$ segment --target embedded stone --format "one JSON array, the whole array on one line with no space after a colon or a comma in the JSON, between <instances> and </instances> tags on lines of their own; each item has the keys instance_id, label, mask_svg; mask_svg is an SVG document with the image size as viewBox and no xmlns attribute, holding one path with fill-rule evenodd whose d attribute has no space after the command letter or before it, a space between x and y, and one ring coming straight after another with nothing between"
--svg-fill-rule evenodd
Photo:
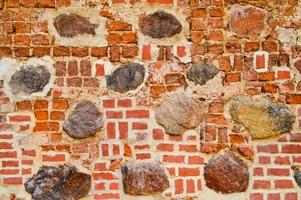
<instances>
[{"instance_id":1,"label":"embedded stone","mask_svg":"<svg viewBox=\"0 0 301 200\"><path fill-rule=\"evenodd\" d=\"M22 94L26 95L30 95L37 92L42 92L45 86L49 83L51 76L50 72L49 72L45 66L32 66L31 65L27 66L21 67L21 69L16 71L11 77L9 83L8 83L12 93L15 95Z\"/></svg>"},{"instance_id":2,"label":"embedded stone","mask_svg":"<svg viewBox=\"0 0 301 200\"><path fill-rule=\"evenodd\" d=\"M281 104L273 102L271 100L264 98L259 100L255 100L248 96L238 96L233 98L230 102L230 107L229 111L232 118L236 123L240 124L245 127L250 134L253 139L257 139L266 138L279 135L290 131L295 120L294 114L285 106Z\"/></svg>"},{"instance_id":3,"label":"embedded stone","mask_svg":"<svg viewBox=\"0 0 301 200\"><path fill-rule=\"evenodd\" d=\"M174 94L165 98L160 106L156 109L155 113L155 117L158 124L162 125L165 129L166 133L173 135L182 135L185 130L189 129L193 129L198 126L203 119L204 119L206 108L201 102L198 102L191 98L183 94Z\"/></svg>"},{"instance_id":4,"label":"embedded stone","mask_svg":"<svg viewBox=\"0 0 301 200\"><path fill-rule=\"evenodd\" d=\"M149 36L153 38L158 38L171 37L175 35L180 33L182 30L182 26L178 19L173 15L165 12L166 11L157 11L153 13L146 16L144 15L139 18L139 26L143 34Z\"/></svg>"},{"instance_id":5,"label":"embedded stone","mask_svg":"<svg viewBox=\"0 0 301 200\"><path fill-rule=\"evenodd\" d=\"M68 133L67 134L74 138L80 139L85 138L92 136L94 136L98 130L100 130L103 126L104 122L103 121L103 115L99 110L95 104L89 101L85 101L78 103L73 111L65 122L63 126L64 130Z\"/></svg>"},{"instance_id":6,"label":"embedded stone","mask_svg":"<svg viewBox=\"0 0 301 200\"><path fill-rule=\"evenodd\" d=\"M234 5L232 8L232 13L230 19L230 26L231 28L236 34L246 36L254 36L258 35L264 30L265 24L265 14L264 10L261 9L256 7L250 6L246 6Z\"/></svg>"},{"instance_id":7,"label":"embedded stone","mask_svg":"<svg viewBox=\"0 0 301 200\"><path fill-rule=\"evenodd\" d=\"M124 93L130 91L128 90L133 90L140 86L143 82L145 74L145 69L142 64L130 62L132 63L130 63L121 65L121 66L114 71L111 75L107 75L106 77L107 87L112 90L117 92Z\"/></svg>"},{"instance_id":8,"label":"embedded stone","mask_svg":"<svg viewBox=\"0 0 301 200\"><path fill-rule=\"evenodd\" d=\"M224 194L227 194L239 192L245 192L248 186L249 180L249 176L248 169L247 165L242 162L232 151L228 151L224 153L219 155L218 155L208 161L204 168L204 177L206 182L206 186L211 189L215 190L216 192L220 192Z\"/></svg>"},{"instance_id":9,"label":"embedded stone","mask_svg":"<svg viewBox=\"0 0 301 200\"><path fill-rule=\"evenodd\" d=\"M58 167L52 166L42 166L34 176L28 179L25 183L25 190L32 195L32 199L37 200L77 200L87 195L89 192L91 185L91 176L87 174L76 171L78 170L74 166L62 165L56 166Z\"/></svg>"},{"instance_id":10,"label":"embedded stone","mask_svg":"<svg viewBox=\"0 0 301 200\"><path fill-rule=\"evenodd\" d=\"M294 63L294 65L295 67L300 74L301 74L301 59L297 61Z\"/></svg>"},{"instance_id":11,"label":"embedded stone","mask_svg":"<svg viewBox=\"0 0 301 200\"><path fill-rule=\"evenodd\" d=\"M77 14L72 13L70 14L61 14L54 19L54 26L59 34L60 36L65 37L71 38L75 36L85 34L89 34L94 36L96 34L95 30L98 26L97 24L93 24L86 18Z\"/></svg>"},{"instance_id":12,"label":"embedded stone","mask_svg":"<svg viewBox=\"0 0 301 200\"><path fill-rule=\"evenodd\" d=\"M187 74L187 78L191 81L195 83L193 84L205 85L207 82L215 77L219 71L214 65L204 64L194 64L188 69Z\"/></svg>"},{"instance_id":13,"label":"embedded stone","mask_svg":"<svg viewBox=\"0 0 301 200\"><path fill-rule=\"evenodd\" d=\"M129 162L124 165L121 170L122 174L123 188L125 193L131 195L149 195L162 192L169 187L169 183L168 178L164 170L159 163L152 162L138 163L133 162Z\"/></svg>"}]
</instances>

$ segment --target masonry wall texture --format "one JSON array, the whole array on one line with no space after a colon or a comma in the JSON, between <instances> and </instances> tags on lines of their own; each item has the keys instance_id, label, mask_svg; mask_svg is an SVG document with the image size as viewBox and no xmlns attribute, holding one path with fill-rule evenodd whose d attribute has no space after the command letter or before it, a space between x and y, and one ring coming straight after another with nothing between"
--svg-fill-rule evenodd
<instances>
[{"instance_id":1,"label":"masonry wall texture","mask_svg":"<svg viewBox=\"0 0 301 200\"><path fill-rule=\"evenodd\" d=\"M218 200L301 200L301 0L0 0L0 200L56 199L73 200L153 199Z\"/></svg>"}]
</instances>

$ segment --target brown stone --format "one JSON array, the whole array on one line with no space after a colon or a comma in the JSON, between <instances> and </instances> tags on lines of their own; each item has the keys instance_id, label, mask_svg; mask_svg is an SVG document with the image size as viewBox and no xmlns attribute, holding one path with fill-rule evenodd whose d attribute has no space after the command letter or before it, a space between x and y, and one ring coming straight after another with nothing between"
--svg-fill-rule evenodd
<instances>
[{"instance_id":1,"label":"brown stone","mask_svg":"<svg viewBox=\"0 0 301 200\"><path fill-rule=\"evenodd\" d=\"M265 24L265 12L261 9L256 7L250 6L244 6L234 5L232 8L232 14L230 18L230 26L231 28L236 34L244 36L254 36L258 35L263 31Z\"/></svg>"},{"instance_id":2,"label":"brown stone","mask_svg":"<svg viewBox=\"0 0 301 200\"><path fill-rule=\"evenodd\" d=\"M181 135L187 129L192 129L198 126L200 122L204 119L206 108L205 106L191 98L183 94L174 94L170 96L168 96L164 99L161 105L157 108L155 112L155 116L157 123L163 126L168 134L175 135Z\"/></svg>"},{"instance_id":3,"label":"brown stone","mask_svg":"<svg viewBox=\"0 0 301 200\"><path fill-rule=\"evenodd\" d=\"M249 176L248 169L247 165L242 162L232 151L228 151L221 154L209 160L208 164L205 165L204 170L204 177L206 182L206 186L211 189L215 190L216 192L220 192L226 194L238 192L245 192L248 186L249 180Z\"/></svg>"},{"instance_id":4,"label":"brown stone","mask_svg":"<svg viewBox=\"0 0 301 200\"><path fill-rule=\"evenodd\" d=\"M144 15L139 18L139 26L143 34L149 36L153 38L158 38L171 37L181 32L182 30L182 26L181 24L176 17L171 14L165 12L160 10L146 16Z\"/></svg>"},{"instance_id":5,"label":"brown stone","mask_svg":"<svg viewBox=\"0 0 301 200\"><path fill-rule=\"evenodd\" d=\"M294 63L295 68L297 69L300 74L301 74L301 59L297 61Z\"/></svg>"},{"instance_id":6,"label":"brown stone","mask_svg":"<svg viewBox=\"0 0 301 200\"><path fill-rule=\"evenodd\" d=\"M93 24L87 19L77 14L72 13L70 14L61 14L54 19L54 25L56 29L60 36L64 37L68 37L71 38L78 35L85 34L95 35L95 29L99 26L95 24Z\"/></svg>"},{"instance_id":7,"label":"brown stone","mask_svg":"<svg viewBox=\"0 0 301 200\"><path fill-rule=\"evenodd\" d=\"M229 111L232 118L236 123L243 125L250 134L253 139L257 139L266 138L279 135L283 133L291 132L292 126L295 121L295 117L293 113L285 106L281 104L273 102L268 99L264 98L259 100L255 100L248 96L238 96L231 99L230 103L230 107Z\"/></svg>"},{"instance_id":8,"label":"brown stone","mask_svg":"<svg viewBox=\"0 0 301 200\"><path fill-rule=\"evenodd\" d=\"M80 139L92 136L94 136L98 130L100 130L103 126L103 115L99 110L95 104L89 101L84 101L82 102L77 104L74 110L65 122L63 127L67 134L74 138Z\"/></svg>"},{"instance_id":9,"label":"brown stone","mask_svg":"<svg viewBox=\"0 0 301 200\"><path fill-rule=\"evenodd\" d=\"M123 183L124 193L131 195L149 195L162 192L169 187L169 183L168 178L164 170L159 163L152 162L142 163L129 162L123 166L121 170L122 172Z\"/></svg>"},{"instance_id":10,"label":"brown stone","mask_svg":"<svg viewBox=\"0 0 301 200\"><path fill-rule=\"evenodd\" d=\"M39 170L36 175L29 179L25 183L25 190L32 195L32 199L37 200L77 200L87 195L89 192L91 185L91 176L77 171L77 170L74 166L62 165L57 166L59 167L49 166L42 166Z\"/></svg>"}]
</instances>

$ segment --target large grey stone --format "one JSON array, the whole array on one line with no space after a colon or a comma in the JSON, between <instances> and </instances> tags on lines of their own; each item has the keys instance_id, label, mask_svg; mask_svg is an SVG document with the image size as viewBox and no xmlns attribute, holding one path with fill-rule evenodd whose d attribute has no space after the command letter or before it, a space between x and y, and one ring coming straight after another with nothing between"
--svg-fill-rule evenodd
<instances>
[{"instance_id":1,"label":"large grey stone","mask_svg":"<svg viewBox=\"0 0 301 200\"><path fill-rule=\"evenodd\" d=\"M138 163L133 162L129 162L123 166L121 170L122 172L122 177L124 192L130 195L148 195L162 192L169 187L169 183L168 178L164 170L159 163L152 162Z\"/></svg>"},{"instance_id":2,"label":"large grey stone","mask_svg":"<svg viewBox=\"0 0 301 200\"><path fill-rule=\"evenodd\" d=\"M94 136L98 130L102 128L104 123L103 120L103 115L99 110L95 104L89 101L85 101L78 103L73 111L65 122L63 126L64 130L68 133L67 134L74 138L80 139L92 136Z\"/></svg>"},{"instance_id":3,"label":"large grey stone","mask_svg":"<svg viewBox=\"0 0 301 200\"><path fill-rule=\"evenodd\" d=\"M143 82L145 74L145 69L142 64L130 62L132 63L130 63L121 65L121 66L114 71L111 75L107 75L106 77L107 87L112 90L117 92L124 93L130 90L133 90L140 86Z\"/></svg>"},{"instance_id":4,"label":"large grey stone","mask_svg":"<svg viewBox=\"0 0 301 200\"><path fill-rule=\"evenodd\" d=\"M249 176L248 169L247 165L242 162L232 151L228 151L215 157L209 160L208 164L205 165L204 170L204 177L206 182L206 186L211 189L215 190L216 192L220 192L226 194L238 192L245 192L248 186L249 180Z\"/></svg>"},{"instance_id":5,"label":"large grey stone","mask_svg":"<svg viewBox=\"0 0 301 200\"><path fill-rule=\"evenodd\" d=\"M14 95L20 94L29 95L36 92L42 92L45 86L49 83L51 76L50 72L49 72L45 66L32 66L28 65L30 66L25 66L18 70L12 75L8 84L9 84L11 91Z\"/></svg>"},{"instance_id":6,"label":"large grey stone","mask_svg":"<svg viewBox=\"0 0 301 200\"><path fill-rule=\"evenodd\" d=\"M211 80L215 76L216 76L219 71L214 65L204 64L194 64L188 69L187 74L187 78L191 81L195 83L197 86L197 84L201 85L205 85L207 81Z\"/></svg>"},{"instance_id":7,"label":"large grey stone","mask_svg":"<svg viewBox=\"0 0 301 200\"><path fill-rule=\"evenodd\" d=\"M204 119L206 108L201 102L198 102L191 98L183 94L177 93L166 97L163 101L161 105L157 108L155 112L155 116L157 123L163 126L168 134L177 135L181 135L187 129L192 129L198 126L200 122Z\"/></svg>"},{"instance_id":8,"label":"large grey stone","mask_svg":"<svg viewBox=\"0 0 301 200\"><path fill-rule=\"evenodd\" d=\"M233 98L230 102L230 114L233 120L239 124L243 125L253 138L254 139L266 138L279 135L280 134L288 132L292 129L292 125L295 121L295 117L293 113L284 105L277 103L265 98L258 100L254 100L249 96L238 96Z\"/></svg>"},{"instance_id":9,"label":"large grey stone","mask_svg":"<svg viewBox=\"0 0 301 200\"><path fill-rule=\"evenodd\" d=\"M32 195L32 199L37 200L77 200L87 195L89 192L91 185L91 176L77 171L77 170L74 166L62 165L57 166L59 167L49 166L42 166L39 170L36 175L29 179L25 183L25 190Z\"/></svg>"},{"instance_id":10,"label":"large grey stone","mask_svg":"<svg viewBox=\"0 0 301 200\"><path fill-rule=\"evenodd\" d=\"M182 30L182 26L181 24L176 17L171 14L165 12L160 10L146 16L145 15L140 17L139 20L139 25L141 30L143 34L149 36L153 38L158 38L171 37L181 32Z\"/></svg>"},{"instance_id":11,"label":"large grey stone","mask_svg":"<svg viewBox=\"0 0 301 200\"><path fill-rule=\"evenodd\" d=\"M95 35L95 29L99 26L91 23L88 19L77 14L72 13L70 14L61 14L54 19L54 26L59 34L60 36L65 37L71 38L78 35L85 34Z\"/></svg>"}]
</instances>

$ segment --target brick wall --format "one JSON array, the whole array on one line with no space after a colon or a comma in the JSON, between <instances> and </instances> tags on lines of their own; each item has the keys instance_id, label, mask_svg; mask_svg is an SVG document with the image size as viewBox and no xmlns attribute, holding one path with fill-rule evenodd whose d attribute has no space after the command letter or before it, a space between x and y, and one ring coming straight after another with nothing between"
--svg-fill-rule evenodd
<instances>
[{"instance_id":1,"label":"brick wall","mask_svg":"<svg viewBox=\"0 0 301 200\"><path fill-rule=\"evenodd\" d=\"M24 183L44 165L72 164L80 170L92 176L92 184L89 194L82 199L186 199L215 200L219 199L244 200L301 200L300 186L294 180L292 166L301 165L301 74L301 2L297 0L260 0L254 1L238 0L104 0L0 0L0 199L31 199L31 195L24 190ZM291 130L275 137L260 139L253 139L246 129L236 123L229 114L229 100L236 95L247 95L256 98L266 98L286 106L296 116ZM155 111L165 97L175 93L183 93L205 103L207 107L205 118L196 128L187 130L181 135L170 135L156 122ZM225 194L218 193L207 187L204 177L204 167L211 158L230 149L247 164L249 172L249 182L247 190L241 193ZM169 188L158 194L151 196L133 196L125 194L123 190L121 167L132 159L141 162L157 161L161 163L168 177ZM49 87L38 95L17 96L11 92L9 86L10 70L23 63L39 62L31 58L41 59L50 58L53 62ZM89 100L95 103L103 115L104 126L95 136L82 139L73 139L63 129L63 125L77 103L83 100ZM162 38L152 38L142 33L138 24L140 15L152 13L158 10L163 10L175 16L182 25L182 32L174 36ZM141 85L136 89L122 93L112 91L106 84L106 77L121 65L130 62L138 62L146 68L146 75ZM85 16L92 22L98 23L95 36L81 35L74 38L64 38L57 33L53 25L53 20L58 13L74 12ZM187 78L187 72L191 64L207 63L218 68L218 74L203 85L195 84Z\"/></svg>"}]
</instances>

